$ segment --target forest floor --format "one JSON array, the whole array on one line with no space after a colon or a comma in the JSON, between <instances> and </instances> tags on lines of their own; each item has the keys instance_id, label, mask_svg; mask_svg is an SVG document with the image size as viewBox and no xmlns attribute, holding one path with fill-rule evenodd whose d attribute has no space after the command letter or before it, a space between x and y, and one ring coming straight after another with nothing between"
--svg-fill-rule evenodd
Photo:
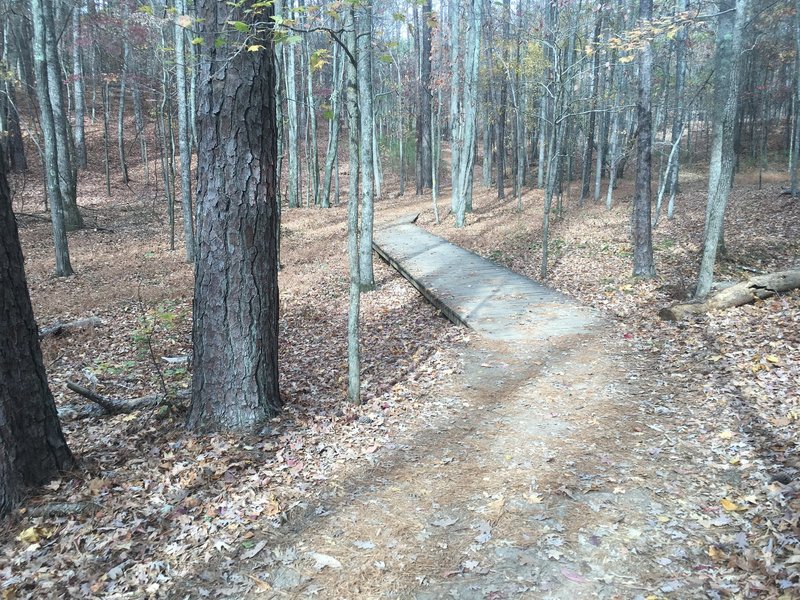
<instances>
[{"instance_id":1,"label":"forest floor","mask_svg":"<svg viewBox=\"0 0 800 600\"><path fill-rule=\"evenodd\" d=\"M195 436L184 430L185 407L64 423L78 466L0 524L0 587L4 597L158 598L238 597L487 597L795 597L800 595L800 468L797 443L800 423L800 300L798 292L680 323L659 321L657 310L691 293L703 228L704 176L686 171L674 221L663 221L655 231L657 279L633 280L628 226L630 190L622 184L614 210L564 197L564 213L553 223L549 285L602 312L608 325L594 337L547 349L531 346L512 352L448 323L396 274L376 260L377 290L363 297L364 405L346 404L346 207L283 211L280 369L285 409L256 436ZM69 235L75 277L54 279L49 224L42 219L39 177L13 182L33 307L40 325L97 315L103 325L44 341L42 350L58 405L81 403L64 385L73 380L110 396L129 398L165 391L173 398L189 386L189 369L161 358L190 354L192 273L179 251L171 251L163 201L152 187L116 184L107 199L99 170L82 179L80 203L90 227ZM542 200L539 191L526 191L521 213L512 197L499 202L493 192L477 193L467 229L455 230L450 217L435 225L429 198L395 197L391 184L375 210L379 223L419 210L421 226L532 278L538 273ZM761 190L747 173L737 179L726 223L727 254L717 278L739 280L759 271L799 268L800 205L780 194L780 175L771 175ZM35 517L35 507L82 502L92 511Z\"/></svg>"}]
</instances>

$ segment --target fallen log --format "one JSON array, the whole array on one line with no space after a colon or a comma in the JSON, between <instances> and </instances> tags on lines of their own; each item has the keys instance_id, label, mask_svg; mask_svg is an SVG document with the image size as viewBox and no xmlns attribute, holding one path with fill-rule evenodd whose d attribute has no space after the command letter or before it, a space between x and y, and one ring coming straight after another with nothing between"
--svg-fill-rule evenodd
<instances>
[{"instance_id":1,"label":"fallen log","mask_svg":"<svg viewBox=\"0 0 800 600\"><path fill-rule=\"evenodd\" d=\"M759 299L765 299L779 293L786 292L800 287L800 270L789 270L756 276L747 280L725 288L709 296L703 302L687 303L681 303L663 309L658 313L662 319L675 321L684 319L690 315L702 314L714 310L721 310L751 303Z\"/></svg>"},{"instance_id":2,"label":"fallen log","mask_svg":"<svg viewBox=\"0 0 800 600\"><path fill-rule=\"evenodd\" d=\"M101 319L97 317L89 317L65 323L57 322L47 327L40 329L39 334L40 339L59 336L66 332L96 327L103 325Z\"/></svg>"},{"instance_id":3,"label":"fallen log","mask_svg":"<svg viewBox=\"0 0 800 600\"><path fill-rule=\"evenodd\" d=\"M53 503L34 506L25 509L25 515L32 517L67 517L75 515L88 514L92 514L96 512L100 509L100 505L90 501L82 501L84 502L64 503Z\"/></svg>"},{"instance_id":4,"label":"fallen log","mask_svg":"<svg viewBox=\"0 0 800 600\"><path fill-rule=\"evenodd\" d=\"M161 395L153 395L127 400L106 397L98 394L73 382L67 382L67 388L76 393L94 402L97 406L91 405L62 407L58 409L59 418L63 420L74 420L92 417L119 414L127 414L144 408L153 407L166 403L165 398Z\"/></svg>"}]
</instances>

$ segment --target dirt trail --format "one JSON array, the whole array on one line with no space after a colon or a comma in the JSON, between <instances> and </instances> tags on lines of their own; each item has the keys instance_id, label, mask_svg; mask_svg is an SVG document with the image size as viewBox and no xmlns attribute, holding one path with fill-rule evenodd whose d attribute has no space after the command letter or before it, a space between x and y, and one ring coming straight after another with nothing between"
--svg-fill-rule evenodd
<instances>
[{"instance_id":1,"label":"dirt trail","mask_svg":"<svg viewBox=\"0 0 800 600\"><path fill-rule=\"evenodd\" d=\"M395 598L630 598L644 593L679 591L680 598L702 593L702 581L691 576L706 554L705 542L682 531L685 513L677 488L676 469L684 468L692 455L676 451L668 409L660 412L663 423L644 421L642 398L656 392L640 388L638 374L625 366L627 345L612 323L539 285L539 299L511 305L531 307L516 314L518 329L493 336L476 333L460 354L462 363L448 386L437 393L449 401L442 417L375 453L370 469L353 469L347 482L332 482L317 504L290 518L286 525L267 534L265 556L236 565L224 576L251 584L250 597ZM495 332L497 315L494 309L487 318ZM671 449L666 464L661 453L665 443ZM449 283L462 291L473 285ZM496 305L498 296L481 305Z\"/></svg>"},{"instance_id":2,"label":"dirt trail","mask_svg":"<svg viewBox=\"0 0 800 600\"><path fill-rule=\"evenodd\" d=\"M452 411L425 431L376 455L374 467L341 489L332 489L327 500L304 518L270 535L269 544L275 551L257 577L268 583L253 587L252 597L300 597L311 594L329 598L517 598L634 597L642 590L657 590L672 579L671 571L648 556L647 528L664 520L664 500L640 483L652 475L656 465L633 454L642 437L637 403L618 357L618 345L600 328L590 332L514 345L477 338L465 350L463 372L443 394L452 398Z\"/></svg>"}]
</instances>

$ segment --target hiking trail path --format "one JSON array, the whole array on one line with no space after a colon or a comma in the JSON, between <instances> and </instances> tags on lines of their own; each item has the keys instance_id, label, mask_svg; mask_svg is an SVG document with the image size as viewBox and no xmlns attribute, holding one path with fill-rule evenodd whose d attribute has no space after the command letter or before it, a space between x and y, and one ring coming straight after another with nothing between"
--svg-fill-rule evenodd
<instances>
[{"instance_id":1,"label":"hiking trail path","mask_svg":"<svg viewBox=\"0 0 800 600\"><path fill-rule=\"evenodd\" d=\"M630 363L619 328L599 312L422 230L408 220L375 231L375 250L453 321L474 329L449 388L438 390L450 410L375 453L374 461L345 482L330 486L319 506L267 534L271 557L260 572L249 562L237 568L254 581L247 598L399 598L432 599L707 597L699 573L710 561L707 552L716 509L684 500L681 488L703 467L691 464L692 448L679 438L680 422L670 410L652 412L658 395Z\"/></svg>"}]
</instances>

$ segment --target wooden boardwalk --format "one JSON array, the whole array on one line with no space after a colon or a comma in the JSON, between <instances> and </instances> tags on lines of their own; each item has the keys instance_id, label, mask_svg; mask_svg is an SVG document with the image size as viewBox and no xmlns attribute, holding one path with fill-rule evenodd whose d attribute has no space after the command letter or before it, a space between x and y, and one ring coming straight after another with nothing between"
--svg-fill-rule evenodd
<instances>
[{"instance_id":1,"label":"wooden boardwalk","mask_svg":"<svg viewBox=\"0 0 800 600\"><path fill-rule=\"evenodd\" d=\"M492 339L517 341L583 333L600 319L597 313L560 293L453 244L416 226L409 219L377 230L374 236L374 250L413 285L452 322L467 326Z\"/></svg>"}]
</instances>

